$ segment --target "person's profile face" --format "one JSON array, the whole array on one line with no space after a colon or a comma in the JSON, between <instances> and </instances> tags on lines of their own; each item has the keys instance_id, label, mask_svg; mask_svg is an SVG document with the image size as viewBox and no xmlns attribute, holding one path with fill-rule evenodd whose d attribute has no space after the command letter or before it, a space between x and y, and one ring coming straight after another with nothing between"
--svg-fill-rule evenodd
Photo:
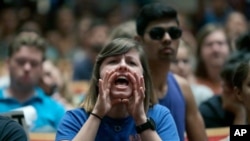
<instances>
[{"instance_id":1,"label":"person's profile face","mask_svg":"<svg viewBox=\"0 0 250 141\"><path fill-rule=\"evenodd\" d=\"M132 78L127 75L131 75L135 80L137 75L138 79L139 78L144 75L143 74L143 70L140 59L138 51L134 49L132 49L126 53L121 55L113 56L106 58L103 62L100 67L100 76L104 81L107 80L107 81L103 83L110 83L111 87L111 97L114 98L127 98L131 96L133 89L133 85ZM108 73L109 72L114 71L115 76L111 79L105 79L111 77Z\"/></svg>"},{"instance_id":2,"label":"person's profile face","mask_svg":"<svg viewBox=\"0 0 250 141\"><path fill-rule=\"evenodd\" d=\"M142 38L143 43L145 52L146 52L149 59L150 60L155 60L166 61L168 62L174 59L176 55L178 49L179 41L181 37L182 32L177 23L174 19L172 20L160 19L162 20L158 20L150 22L146 29L144 34Z\"/></svg>"},{"instance_id":3,"label":"person's profile face","mask_svg":"<svg viewBox=\"0 0 250 141\"><path fill-rule=\"evenodd\" d=\"M41 51L35 48L30 47L26 46L23 46L11 56L8 61L8 66L10 74L11 80L19 86L24 88L27 87L27 88L35 86L38 82L42 74L42 69L43 55Z\"/></svg>"},{"instance_id":4,"label":"person's profile face","mask_svg":"<svg viewBox=\"0 0 250 141\"><path fill-rule=\"evenodd\" d=\"M243 81L242 85L242 89L240 90L242 98L241 98L246 109L250 112L250 102L249 104L250 98L250 70L248 70L248 74L246 79Z\"/></svg>"},{"instance_id":5,"label":"person's profile face","mask_svg":"<svg viewBox=\"0 0 250 141\"><path fill-rule=\"evenodd\" d=\"M174 59L171 63L170 69L175 73L185 78L189 78L188 77L191 73L192 69L191 71L191 56L190 56L187 48L185 47L180 47L177 54L176 59Z\"/></svg>"}]
</instances>

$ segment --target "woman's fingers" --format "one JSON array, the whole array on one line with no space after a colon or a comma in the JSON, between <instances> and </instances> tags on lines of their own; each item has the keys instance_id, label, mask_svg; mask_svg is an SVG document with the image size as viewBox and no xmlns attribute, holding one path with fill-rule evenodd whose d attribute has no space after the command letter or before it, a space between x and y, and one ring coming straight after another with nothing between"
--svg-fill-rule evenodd
<instances>
[{"instance_id":1,"label":"woman's fingers","mask_svg":"<svg viewBox=\"0 0 250 141\"><path fill-rule=\"evenodd\" d=\"M130 73L127 73L128 78L131 80L133 89L135 89L137 84L136 83L136 79L133 75L133 74L129 72Z\"/></svg>"},{"instance_id":2,"label":"woman's fingers","mask_svg":"<svg viewBox=\"0 0 250 141\"><path fill-rule=\"evenodd\" d=\"M104 80L103 86L104 84L104 88L109 88L112 82L110 79L110 78L114 73L115 75L115 70L111 71L107 71L104 77L103 82Z\"/></svg>"},{"instance_id":3,"label":"woman's fingers","mask_svg":"<svg viewBox=\"0 0 250 141\"><path fill-rule=\"evenodd\" d=\"M112 99L111 104L114 105L118 104L122 102L122 99L118 98L116 99Z\"/></svg>"},{"instance_id":4,"label":"woman's fingers","mask_svg":"<svg viewBox=\"0 0 250 141\"><path fill-rule=\"evenodd\" d=\"M99 94L102 95L103 95L103 89L104 91L103 84L103 80L101 79L100 78L98 82Z\"/></svg>"},{"instance_id":5,"label":"woman's fingers","mask_svg":"<svg viewBox=\"0 0 250 141\"><path fill-rule=\"evenodd\" d=\"M145 84L144 77L142 75L140 78L141 85L139 86L143 87L144 92L145 90Z\"/></svg>"},{"instance_id":6,"label":"woman's fingers","mask_svg":"<svg viewBox=\"0 0 250 141\"><path fill-rule=\"evenodd\" d=\"M102 88L100 92L103 92L106 98L109 94L110 90L110 89L113 82L117 74L115 71L115 70L111 71L107 71L104 77L101 82L101 84L99 84L99 88L100 87Z\"/></svg>"},{"instance_id":7,"label":"woman's fingers","mask_svg":"<svg viewBox=\"0 0 250 141\"><path fill-rule=\"evenodd\" d=\"M140 82L139 76L135 73L137 72L133 72L133 75L136 79L136 90L138 91L140 87L141 83Z\"/></svg>"},{"instance_id":8,"label":"woman's fingers","mask_svg":"<svg viewBox=\"0 0 250 141\"><path fill-rule=\"evenodd\" d=\"M142 98L144 99L145 97L145 84L143 76L141 76L140 79L140 86L139 90L140 88L139 92Z\"/></svg>"}]
</instances>

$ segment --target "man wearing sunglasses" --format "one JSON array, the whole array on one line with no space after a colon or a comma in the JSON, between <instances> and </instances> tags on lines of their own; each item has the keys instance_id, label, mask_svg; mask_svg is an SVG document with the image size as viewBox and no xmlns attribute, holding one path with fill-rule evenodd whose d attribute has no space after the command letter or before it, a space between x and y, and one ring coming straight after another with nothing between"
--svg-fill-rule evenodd
<instances>
[{"instance_id":1,"label":"man wearing sunglasses","mask_svg":"<svg viewBox=\"0 0 250 141\"><path fill-rule=\"evenodd\" d=\"M176 10L170 7L163 4L158 3L154 3L145 6L142 8L136 20L136 28L138 36L135 38L142 43L147 54L149 64L151 71L152 78L154 85L154 93L159 100L159 103L169 108L175 120L178 131L181 141L184 141L184 133L186 130L187 136L190 141L203 141L207 140L207 138L204 125L203 120L196 106L194 98L191 90L187 81L180 77L169 72L171 60L172 61L175 59L178 47L182 32L179 26L179 22L177 18L177 14Z\"/></svg>"}]
</instances>

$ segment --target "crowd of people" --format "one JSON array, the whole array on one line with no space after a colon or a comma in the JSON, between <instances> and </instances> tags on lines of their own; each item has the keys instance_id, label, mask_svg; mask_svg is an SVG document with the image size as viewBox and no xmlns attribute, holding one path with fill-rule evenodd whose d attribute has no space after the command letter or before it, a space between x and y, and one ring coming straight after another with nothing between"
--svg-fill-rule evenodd
<instances>
[{"instance_id":1,"label":"crowd of people","mask_svg":"<svg viewBox=\"0 0 250 141\"><path fill-rule=\"evenodd\" d=\"M249 24L246 10L248 5L242 6L245 1L234 3L229 0L213 0L205 6L205 1L199 1L201 5L195 14L186 15L176 6L170 5L166 2L138 1L118 2L113 0L108 6L101 2L84 0L68 1L60 2L51 0L49 9L39 7L40 2L27 0L25 4L0 1L1 8L0 13L0 70L0 104L0 139L9 141L13 137L17 140L28 140L28 132L48 132L56 134L56 141L68 140L125 141L161 141L183 141L187 139L191 141L204 141L208 140L206 129L234 125L244 125L250 123L249 89L250 73L250 39ZM79 94L81 99L75 103L74 98L75 93L69 87L69 82L83 81L88 83L88 89L84 92ZM14 124L13 119L3 116L14 112L21 111L25 118L27 126L22 127L18 124ZM16 131L17 136L9 132L13 127Z\"/></svg>"}]
</instances>

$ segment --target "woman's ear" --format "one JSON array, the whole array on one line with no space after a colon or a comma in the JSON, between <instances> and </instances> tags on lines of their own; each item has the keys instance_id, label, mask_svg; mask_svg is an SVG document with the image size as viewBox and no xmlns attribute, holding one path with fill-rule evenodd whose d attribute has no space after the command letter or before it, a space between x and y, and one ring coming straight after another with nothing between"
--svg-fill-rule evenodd
<instances>
[{"instance_id":1,"label":"woman's ear","mask_svg":"<svg viewBox=\"0 0 250 141\"><path fill-rule=\"evenodd\" d=\"M234 86L234 93L236 96L236 97L239 101L243 101L242 93L240 89L238 87Z\"/></svg>"}]
</instances>

